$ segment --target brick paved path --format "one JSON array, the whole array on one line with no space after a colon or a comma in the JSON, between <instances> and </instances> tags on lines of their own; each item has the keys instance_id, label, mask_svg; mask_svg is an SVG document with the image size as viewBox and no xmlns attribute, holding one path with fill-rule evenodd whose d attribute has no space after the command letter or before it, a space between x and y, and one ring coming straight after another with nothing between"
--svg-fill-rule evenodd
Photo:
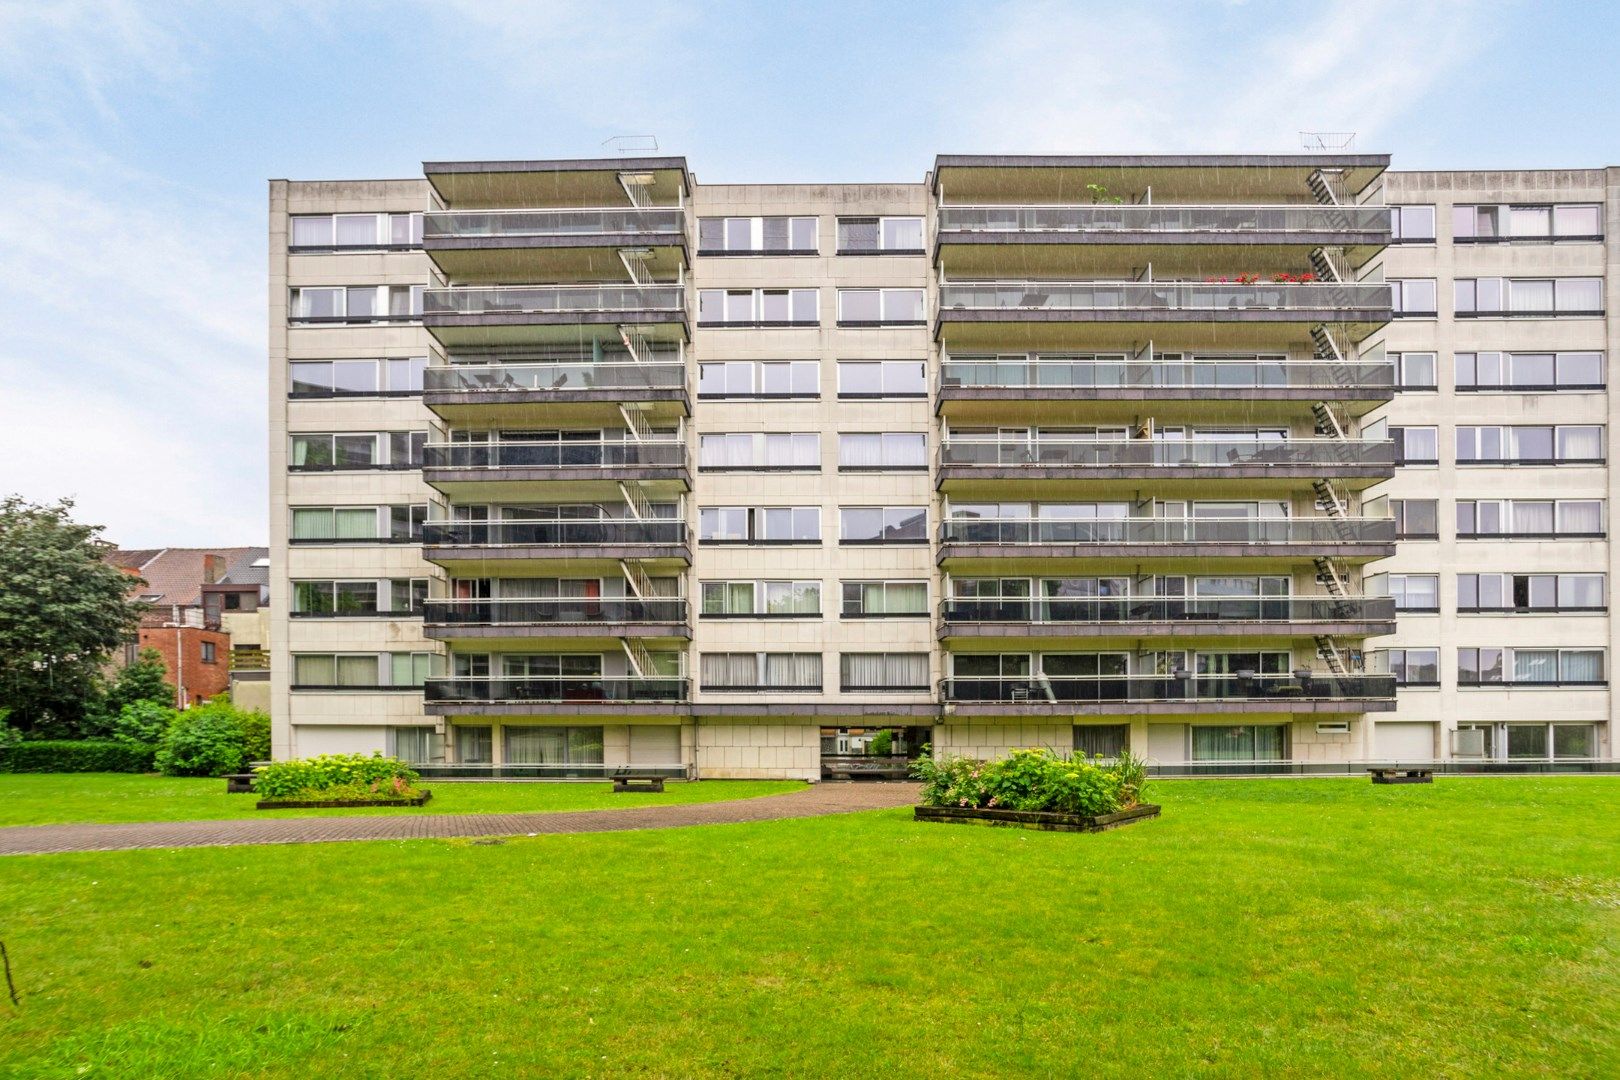
<instances>
[{"instance_id":1,"label":"brick paved path","mask_svg":"<svg viewBox=\"0 0 1620 1080\"><path fill-rule=\"evenodd\" d=\"M918 786L908 783L821 783L797 792L727 801L598 811L300 818L266 816L253 819L141 823L22 826L0 828L0 855L136 849L455 837L470 837L619 831L809 817L911 805L915 802Z\"/></svg>"}]
</instances>

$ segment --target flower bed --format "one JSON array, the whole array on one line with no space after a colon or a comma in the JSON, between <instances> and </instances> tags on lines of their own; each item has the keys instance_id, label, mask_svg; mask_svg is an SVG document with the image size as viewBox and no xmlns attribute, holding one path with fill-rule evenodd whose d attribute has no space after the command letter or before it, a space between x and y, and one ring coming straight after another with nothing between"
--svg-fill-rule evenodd
<instances>
[{"instance_id":1,"label":"flower bed","mask_svg":"<svg viewBox=\"0 0 1620 1080\"><path fill-rule=\"evenodd\" d=\"M257 809L362 807L377 806L421 806L430 798L430 792L419 787L420 775L404 762L378 754L327 755L272 763L255 769L254 789L261 796Z\"/></svg>"},{"instance_id":2,"label":"flower bed","mask_svg":"<svg viewBox=\"0 0 1620 1080\"><path fill-rule=\"evenodd\" d=\"M979 823L1066 831L1100 831L1159 815L1159 807L1141 802L1146 783L1144 764L1126 750L1114 761L1091 760L1079 755L1065 758L1048 749L1018 749L1001 759L990 761L968 758L935 758L926 754L915 763L912 774L922 782L921 803L914 815L917 820Z\"/></svg>"}]
</instances>

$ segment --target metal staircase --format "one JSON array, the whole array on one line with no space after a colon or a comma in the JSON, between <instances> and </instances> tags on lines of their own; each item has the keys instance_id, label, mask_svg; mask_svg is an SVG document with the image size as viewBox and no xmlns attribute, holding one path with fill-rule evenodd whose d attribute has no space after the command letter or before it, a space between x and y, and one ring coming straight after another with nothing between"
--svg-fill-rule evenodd
<instances>
[{"instance_id":1,"label":"metal staircase","mask_svg":"<svg viewBox=\"0 0 1620 1080\"><path fill-rule=\"evenodd\" d=\"M1339 206L1344 204L1337 191L1343 186L1343 169L1319 169L1312 172L1307 179L1307 184L1319 204L1331 206Z\"/></svg>"},{"instance_id":2,"label":"metal staircase","mask_svg":"<svg viewBox=\"0 0 1620 1080\"><path fill-rule=\"evenodd\" d=\"M1318 656L1332 674L1341 676L1348 675L1349 671L1343 660L1342 656L1331 637L1323 635L1315 638Z\"/></svg>"}]
</instances>

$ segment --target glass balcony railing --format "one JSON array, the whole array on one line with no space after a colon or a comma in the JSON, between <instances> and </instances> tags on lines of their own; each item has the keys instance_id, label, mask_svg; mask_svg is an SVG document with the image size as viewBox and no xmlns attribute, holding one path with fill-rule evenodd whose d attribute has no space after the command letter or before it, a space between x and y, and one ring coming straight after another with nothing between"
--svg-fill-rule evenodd
<instances>
[{"instance_id":1,"label":"glass balcony railing","mask_svg":"<svg viewBox=\"0 0 1620 1080\"><path fill-rule=\"evenodd\" d=\"M1121 440L1049 439L1005 439L969 436L952 438L941 445L940 462L943 467L1095 468L1100 467L1196 467L1387 466L1395 465L1394 445L1392 441L1326 438L1206 440L1133 439Z\"/></svg>"},{"instance_id":2,"label":"glass balcony railing","mask_svg":"<svg viewBox=\"0 0 1620 1080\"><path fill-rule=\"evenodd\" d=\"M568 703L681 702L687 700L689 680L676 677L573 677L539 676L535 677L461 677L428 679L424 685L424 699L429 702L480 704L489 703L564 702Z\"/></svg>"},{"instance_id":3,"label":"glass balcony railing","mask_svg":"<svg viewBox=\"0 0 1620 1080\"><path fill-rule=\"evenodd\" d=\"M685 598L593 598L555 597L539 598L478 600L456 599L429 599L422 608L427 625L448 626L517 626L557 624L685 623L687 607Z\"/></svg>"},{"instance_id":4,"label":"glass balcony railing","mask_svg":"<svg viewBox=\"0 0 1620 1080\"><path fill-rule=\"evenodd\" d=\"M423 235L425 240L515 237L547 238L554 237L645 235L654 234L677 240L685 235L686 211L676 208L604 208L600 209L528 209L430 212L424 215Z\"/></svg>"},{"instance_id":5,"label":"glass balcony railing","mask_svg":"<svg viewBox=\"0 0 1620 1080\"><path fill-rule=\"evenodd\" d=\"M942 543L989 545L1115 545L1252 544L1395 544L1397 527L1393 518L1311 518L1130 518L1095 520L1008 518L950 518L940 525Z\"/></svg>"},{"instance_id":6,"label":"glass balcony railing","mask_svg":"<svg viewBox=\"0 0 1620 1080\"><path fill-rule=\"evenodd\" d=\"M462 364L429 367L424 370L424 391L431 392L481 393L486 392L564 392L584 390L641 391L686 388L686 366L680 362L654 363L525 362L519 363Z\"/></svg>"},{"instance_id":7,"label":"glass balcony railing","mask_svg":"<svg viewBox=\"0 0 1620 1080\"><path fill-rule=\"evenodd\" d=\"M939 292L940 311L996 311L1010 314L1038 311L1102 311L1153 312L1190 311L1212 313L1259 311L1354 311L1391 308L1391 290L1387 284L1359 283L1257 283L1247 284L1196 282L1014 282L941 285Z\"/></svg>"},{"instance_id":8,"label":"glass balcony railing","mask_svg":"<svg viewBox=\"0 0 1620 1080\"><path fill-rule=\"evenodd\" d=\"M941 367L941 389L1027 389L1034 390L1145 389L1255 390L1296 389L1330 392L1337 390L1392 390L1395 384L1393 363L1348 363L1297 361L1207 361L1141 362L1118 360L1061 360L1013 361L999 360L947 360Z\"/></svg>"},{"instance_id":9,"label":"glass balcony railing","mask_svg":"<svg viewBox=\"0 0 1620 1080\"><path fill-rule=\"evenodd\" d=\"M1009 624L1104 623L1234 622L1305 623L1395 621L1394 599L1386 597L1099 597L1037 598L995 597L991 598L949 598L942 603L941 612L944 622L985 622Z\"/></svg>"},{"instance_id":10,"label":"glass balcony railing","mask_svg":"<svg viewBox=\"0 0 1620 1080\"><path fill-rule=\"evenodd\" d=\"M1120 233L1139 232L1174 234L1205 233L1287 233L1314 234L1344 232L1387 234L1391 232L1391 210L1388 206L1366 205L1333 206L1314 204L1256 205L992 205L940 206L937 220L939 233L960 232Z\"/></svg>"},{"instance_id":11,"label":"glass balcony railing","mask_svg":"<svg viewBox=\"0 0 1620 1080\"><path fill-rule=\"evenodd\" d=\"M1393 675L1340 675L1303 671L1284 675L1195 675L968 677L947 678L942 684L943 700L956 702L1065 703L1129 703L1199 701L1393 701L1396 687Z\"/></svg>"},{"instance_id":12,"label":"glass balcony railing","mask_svg":"<svg viewBox=\"0 0 1620 1080\"><path fill-rule=\"evenodd\" d=\"M583 547L633 545L680 545L686 542L686 523L676 520L565 519L561 520L485 522L462 521L425 523L421 539L425 547L578 546Z\"/></svg>"},{"instance_id":13,"label":"glass balcony railing","mask_svg":"<svg viewBox=\"0 0 1620 1080\"><path fill-rule=\"evenodd\" d=\"M527 285L523 286L460 286L426 289L423 293L423 315L540 314L600 312L666 312L673 316L684 314L685 288L680 285Z\"/></svg>"},{"instance_id":14,"label":"glass balcony railing","mask_svg":"<svg viewBox=\"0 0 1620 1080\"><path fill-rule=\"evenodd\" d=\"M686 444L675 441L650 441L632 442L514 441L510 442L426 444L423 451L423 467L428 468L470 469L599 468L682 468L686 462Z\"/></svg>"}]
</instances>

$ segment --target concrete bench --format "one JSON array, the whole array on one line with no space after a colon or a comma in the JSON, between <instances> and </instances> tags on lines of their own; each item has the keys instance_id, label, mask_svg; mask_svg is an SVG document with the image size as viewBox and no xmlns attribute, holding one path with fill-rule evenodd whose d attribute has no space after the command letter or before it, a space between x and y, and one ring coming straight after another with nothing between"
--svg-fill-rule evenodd
<instances>
[{"instance_id":1,"label":"concrete bench","mask_svg":"<svg viewBox=\"0 0 1620 1080\"><path fill-rule=\"evenodd\" d=\"M664 786L665 778L661 776L649 775L621 774L613 777L613 792L620 793L638 791L661 793L665 790Z\"/></svg>"},{"instance_id":2,"label":"concrete bench","mask_svg":"<svg viewBox=\"0 0 1620 1080\"><path fill-rule=\"evenodd\" d=\"M1433 769L1426 767L1374 767L1369 770L1373 784L1408 784L1433 782Z\"/></svg>"}]
</instances>

